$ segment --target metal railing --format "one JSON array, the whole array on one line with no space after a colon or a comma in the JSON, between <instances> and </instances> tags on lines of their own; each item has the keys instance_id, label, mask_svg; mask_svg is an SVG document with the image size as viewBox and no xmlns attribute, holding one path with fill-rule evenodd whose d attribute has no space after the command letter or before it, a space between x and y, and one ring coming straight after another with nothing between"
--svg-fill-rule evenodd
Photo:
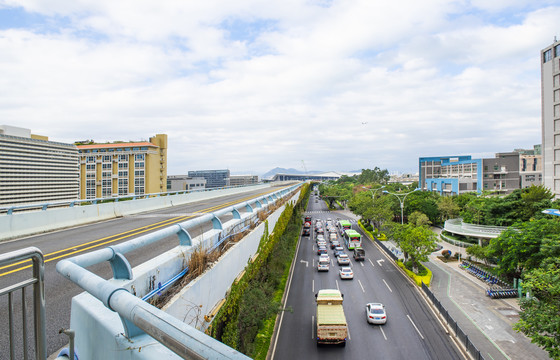
<instances>
[{"instance_id":1,"label":"metal railing","mask_svg":"<svg viewBox=\"0 0 560 360\"><path fill-rule=\"evenodd\" d=\"M56 268L59 273L79 286L101 301L109 309L118 313L122 321L126 337L131 338L146 333L184 359L200 358L200 354L213 359L248 359L246 356L142 300L121 287L90 272L86 267L106 261L110 263L113 270L114 279L132 279L132 269L124 254L175 235L179 238L180 245L193 246L192 239L188 230L206 222L212 222L214 230L224 231L219 217L229 212L233 213L233 218L238 219L241 224L245 219L237 210L245 207L250 217L254 209L246 202L183 222L120 244L63 260L57 263ZM265 196L258 197L250 202L261 208L276 201L296 190L299 184Z\"/></svg>"},{"instance_id":2,"label":"metal railing","mask_svg":"<svg viewBox=\"0 0 560 360\"><path fill-rule=\"evenodd\" d=\"M422 289L437 309L446 322L453 331L456 337L465 348L471 355L475 360L484 360L483 356L476 346L472 343L467 334L463 331L455 320L451 316L447 310L424 283L421 283Z\"/></svg>"},{"instance_id":3,"label":"metal railing","mask_svg":"<svg viewBox=\"0 0 560 360\"><path fill-rule=\"evenodd\" d=\"M33 286L33 307L34 329L35 360L45 360L47 356L45 321L44 267L44 258L42 253L37 247L30 247L23 249L14 251L4 254L0 254L0 267L32 259L32 278L20 282L4 288L0 290L0 296L8 295L8 322L9 344L9 360L20 359L21 357L16 357L15 341L14 299L14 293L21 289L22 329L22 344L23 359L28 360L28 346L27 341L29 336L27 332L26 294L25 289L30 286Z\"/></svg>"}]
</instances>

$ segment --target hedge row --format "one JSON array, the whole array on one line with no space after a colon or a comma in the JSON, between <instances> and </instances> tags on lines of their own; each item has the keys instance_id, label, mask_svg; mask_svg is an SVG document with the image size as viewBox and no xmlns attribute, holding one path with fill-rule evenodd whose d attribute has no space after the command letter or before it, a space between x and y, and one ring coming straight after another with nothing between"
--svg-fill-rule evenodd
<instances>
[{"instance_id":1,"label":"hedge row","mask_svg":"<svg viewBox=\"0 0 560 360\"><path fill-rule=\"evenodd\" d=\"M265 359L270 337L266 338L266 331L261 334L262 329L267 329L274 326L274 320L280 308L282 295L285 283L286 273L289 269L301 227L301 216L303 200L309 196L309 185L305 184L302 189L295 207L288 203L279 218L273 231L269 236L268 229L268 222L265 222L265 230L259 245L258 255L253 262L248 264L243 277L233 284L225 303L217 314L209 331L213 337L231 347L249 356L254 357L263 353Z\"/></svg>"}]
</instances>

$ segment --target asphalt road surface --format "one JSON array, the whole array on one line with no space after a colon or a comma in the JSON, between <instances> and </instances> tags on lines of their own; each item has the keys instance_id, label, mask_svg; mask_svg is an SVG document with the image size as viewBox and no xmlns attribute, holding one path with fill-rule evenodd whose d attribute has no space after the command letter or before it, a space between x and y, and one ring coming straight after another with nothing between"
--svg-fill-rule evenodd
<instances>
[{"instance_id":1,"label":"asphalt road surface","mask_svg":"<svg viewBox=\"0 0 560 360\"><path fill-rule=\"evenodd\" d=\"M311 359L419 359L462 359L463 357L424 301L417 290L371 241L362 239L362 246L366 252L366 259L362 262L356 262L351 257L351 264L354 274L354 280L341 280L338 274L339 266L334 259L332 251L328 249L332 262L329 272L318 272L317 267L318 258L314 230L311 237L301 237L286 304L286 308L281 318L276 345L273 341L273 359L278 360ZM324 345L317 346L315 336L316 332L315 315L316 310L315 295L319 289L338 288L344 295L343 305L349 329L349 336L345 347ZM370 302L380 302L385 305L389 321L384 325L368 325L365 314L365 305ZM335 212L329 212L324 202L311 196L306 214L312 215L313 220L330 218L334 220L345 217ZM352 228L360 232L358 226L354 223ZM347 254L352 255L345 246Z\"/></svg>"},{"instance_id":2,"label":"asphalt road surface","mask_svg":"<svg viewBox=\"0 0 560 360\"><path fill-rule=\"evenodd\" d=\"M45 256L45 283L47 354L52 354L68 343L67 335L59 334L59 329L70 327L70 309L72 297L84 291L57 273L55 267L58 260L114 245L200 215L200 213L211 212L281 189L275 186L269 189L254 190L244 193L159 210L49 233L0 243L0 254L32 246L39 248ZM133 268L138 265L178 245L178 237L172 237L125 255ZM0 360L9 359L8 304L7 296L0 296L0 342ZM0 289L31 277L31 268L25 268L26 264L20 264L15 266L0 268ZM15 331L16 359L23 359L22 344L22 333L21 290L13 295ZM34 358L32 303L32 289L27 289L26 294L27 316L26 327L30 335L28 340L29 358ZM108 263L91 266L90 270L107 280L112 277L112 271ZM193 238L212 227L209 222L206 227L188 230ZM219 218L223 221L231 219L230 215Z\"/></svg>"}]
</instances>

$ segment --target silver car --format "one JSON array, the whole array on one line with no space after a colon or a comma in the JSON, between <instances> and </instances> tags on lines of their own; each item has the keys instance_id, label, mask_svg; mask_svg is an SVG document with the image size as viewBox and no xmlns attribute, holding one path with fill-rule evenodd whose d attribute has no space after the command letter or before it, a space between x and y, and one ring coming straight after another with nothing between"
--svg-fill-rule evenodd
<instances>
[{"instance_id":1,"label":"silver car","mask_svg":"<svg viewBox=\"0 0 560 360\"><path fill-rule=\"evenodd\" d=\"M340 267L339 274L341 279L353 279L353 272L351 268L349 267L342 267L341 269Z\"/></svg>"}]
</instances>

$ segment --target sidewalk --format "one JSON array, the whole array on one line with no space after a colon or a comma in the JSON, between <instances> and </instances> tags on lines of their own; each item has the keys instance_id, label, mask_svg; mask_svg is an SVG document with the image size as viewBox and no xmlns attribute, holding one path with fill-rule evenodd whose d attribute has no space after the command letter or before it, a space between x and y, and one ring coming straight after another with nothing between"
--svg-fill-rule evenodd
<instances>
[{"instance_id":1,"label":"sidewalk","mask_svg":"<svg viewBox=\"0 0 560 360\"><path fill-rule=\"evenodd\" d=\"M459 261L445 263L436 257L442 252L438 251L429 255L429 262L424 264L434 273L430 289L479 350L485 359L520 359L549 359L548 353L532 343L524 334L515 331L511 328L519 319L519 305L517 299L492 299L486 295L487 284L458 267ZM465 249L440 241L439 243L443 248L466 255Z\"/></svg>"}]
</instances>

